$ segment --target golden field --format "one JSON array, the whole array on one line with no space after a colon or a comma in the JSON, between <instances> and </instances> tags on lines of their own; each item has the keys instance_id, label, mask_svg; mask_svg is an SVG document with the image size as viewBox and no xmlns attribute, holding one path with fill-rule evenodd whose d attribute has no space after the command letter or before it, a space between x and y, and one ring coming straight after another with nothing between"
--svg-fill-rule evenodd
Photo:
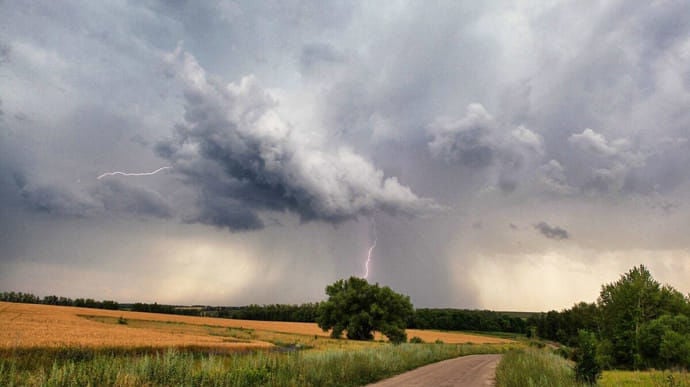
<instances>
[{"instance_id":1,"label":"golden field","mask_svg":"<svg viewBox=\"0 0 690 387\"><path fill-rule=\"evenodd\" d=\"M317 348L338 345L339 340L328 339L328 332L324 332L313 323L279 322L242 320L174 315L30 304L0 302L0 348L60 347L65 346L100 347L180 347L191 346L212 348L225 351L245 350L271 347L276 343L294 343ZM453 332L408 330L408 337L417 336L427 342L433 342L438 339L446 343L473 343L500 344L513 342L511 340ZM127 324L117 324L120 318L126 319Z\"/></svg>"}]
</instances>

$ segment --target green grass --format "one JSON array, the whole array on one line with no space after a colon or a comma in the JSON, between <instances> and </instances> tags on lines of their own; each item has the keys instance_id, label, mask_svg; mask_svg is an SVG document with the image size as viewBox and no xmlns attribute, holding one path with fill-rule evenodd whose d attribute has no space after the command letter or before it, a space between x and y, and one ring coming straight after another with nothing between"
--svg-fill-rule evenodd
<instances>
[{"instance_id":1,"label":"green grass","mask_svg":"<svg viewBox=\"0 0 690 387\"><path fill-rule=\"evenodd\" d=\"M53 363L38 362L32 363L27 361L27 357L36 356L45 360L38 349L32 353L0 357L0 386L64 386L68 385L131 386L147 385L244 386L357 386L373 382L430 363L463 355L504 352L515 346L472 345L400 344L353 350L303 351L279 353L265 351L241 354L211 354L169 350L163 353L148 353L138 354L74 351L63 350Z\"/></svg>"},{"instance_id":2,"label":"green grass","mask_svg":"<svg viewBox=\"0 0 690 387\"><path fill-rule=\"evenodd\" d=\"M564 387L575 386L583 386L575 381L575 374L572 365L566 360L559 356L554 354L547 350L541 349L528 348L511 351L504 355L496 370L496 381L498 387L517 387L560 386Z\"/></svg>"},{"instance_id":3,"label":"green grass","mask_svg":"<svg viewBox=\"0 0 690 387\"><path fill-rule=\"evenodd\" d=\"M658 371L623 371L613 370L611 371L604 371L602 377L599 381L599 385L604 387L625 386L641 386L690 387L690 373L686 372Z\"/></svg>"}]
</instances>

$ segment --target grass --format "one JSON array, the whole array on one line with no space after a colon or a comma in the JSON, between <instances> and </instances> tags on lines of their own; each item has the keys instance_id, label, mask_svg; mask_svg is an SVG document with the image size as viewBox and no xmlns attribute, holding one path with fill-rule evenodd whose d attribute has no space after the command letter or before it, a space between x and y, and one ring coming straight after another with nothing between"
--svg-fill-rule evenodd
<instances>
[{"instance_id":1,"label":"grass","mask_svg":"<svg viewBox=\"0 0 690 387\"><path fill-rule=\"evenodd\" d=\"M571 363L561 357L543 349L528 348L511 351L505 354L498 366L496 372L496 383L498 387L519 387L560 386L564 387L575 386L583 386L575 381L575 374Z\"/></svg>"},{"instance_id":2,"label":"grass","mask_svg":"<svg viewBox=\"0 0 690 387\"><path fill-rule=\"evenodd\" d=\"M660 371L622 371L614 370L612 371L604 371L602 377L599 381L599 385L604 387L625 386L641 386L690 387L690 373L686 372Z\"/></svg>"},{"instance_id":3,"label":"grass","mask_svg":"<svg viewBox=\"0 0 690 387\"><path fill-rule=\"evenodd\" d=\"M23 385L30 386L98 385L137 386L141 385L258 386L354 386L366 384L430 363L464 355L503 352L513 347L509 345L498 346L492 345L383 344L375 348L366 348L355 350L302 351L283 353L260 351L254 353L217 355L171 350L161 353L128 354L118 353L86 352L68 353L48 364L21 362L21 356L0 358L0 385L7 386Z\"/></svg>"}]
</instances>

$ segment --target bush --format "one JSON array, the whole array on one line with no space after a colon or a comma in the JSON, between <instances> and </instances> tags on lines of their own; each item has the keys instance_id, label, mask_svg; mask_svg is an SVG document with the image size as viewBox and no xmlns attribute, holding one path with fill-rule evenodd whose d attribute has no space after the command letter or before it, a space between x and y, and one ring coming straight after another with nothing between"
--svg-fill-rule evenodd
<instances>
[{"instance_id":1,"label":"bush","mask_svg":"<svg viewBox=\"0 0 690 387\"><path fill-rule=\"evenodd\" d=\"M594 334L585 330L580 330L578 333L578 347L575 353L576 366L575 368L577 380L590 384L595 384L597 380L601 375L601 368L596 360L596 347L597 343Z\"/></svg>"},{"instance_id":2,"label":"bush","mask_svg":"<svg viewBox=\"0 0 690 387\"><path fill-rule=\"evenodd\" d=\"M411 343L416 343L414 344L420 343L424 343L424 340L418 337L419 336L414 336L408 341Z\"/></svg>"}]
</instances>

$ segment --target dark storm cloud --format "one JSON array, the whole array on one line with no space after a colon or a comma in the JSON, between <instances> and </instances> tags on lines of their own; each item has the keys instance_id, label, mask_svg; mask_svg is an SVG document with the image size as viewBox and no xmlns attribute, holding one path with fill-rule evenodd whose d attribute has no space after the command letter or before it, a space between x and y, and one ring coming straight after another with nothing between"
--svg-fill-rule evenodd
<instances>
[{"instance_id":1,"label":"dark storm cloud","mask_svg":"<svg viewBox=\"0 0 690 387\"><path fill-rule=\"evenodd\" d=\"M419 198L407 187L401 185L395 177L386 177L362 157L346 147L324 147L316 137L292 127L279 116L275 110L276 102L258 83L254 77L243 77L239 83L223 84L207 76L194 57L179 48L166 59L176 70L185 87L185 123L177 126L175 137L157 145L158 154L172 162L175 171L183 175L186 182L199 189L203 199L198 201L199 215L189 220L240 230L261 227L256 211L267 210L289 211L298 214L304 221L315 220L338 222L379 210L393 214L419 215L439 208L432 200ZM217 217L209 215L220 206L230 203L230 210Z\"/></svg>"},{"instance_id":2,"label":"dark storm cloud","mask_svg":"<svg viewBox=\"0 0 690 387\"><path fill-rule=\"evenodd\" d=\"M14 173L14 181L24 205L30 210L51 215L78 217L96 216L106 213L121 213L164 218L172 217L173 212L168 202L157 192L147 189L133 186L114 180L100 182L85 189L76 188L59 184L39 184L29 183L21 173Z\"/></svg>"},{"instance_id":3,"label":"dark storm cloud","mask_svg":"<svg viewBox=\"0 0 690 387\"><path fill-rule=\"evenodd\" d=\"M205 193L200 196L197 204L199 208L199 213L184 220L189 223L199 223L228 229L230 231L247 231L260 229L264 227L264 223L253 210L247 207L246 203L240 200Z\"/></svg>"},{"instance_id":4,"label":"dark storm cloud","mask_svg":"<svg viewBox=\"0 0 690 387\"><path fill-rule=\"evenodd\" d=\"M561 228L557 226L551 226L545 222L541 222L534 225L534 228L538 230L541 234L547 238L552 239L560 240L565 239L569 239L569 234L566 230Z\"/></svg>"},{"instance_id":5,"label":"dark storm cloud","mask_svg":"<svg viewBox=\"0 0 690 387\"><path fill-rule=\"evenodd\" d=\"M212 293L228 284L208 276L218 273L236 283L234 253L255 265L264 285L267 272L276 271L268 292L246 284L238 303L260 294L256 302L295 302L322 297L323 283L359 272L362 255L371 243L366 217L376 218L379 239L372 265L372 278L407 293L427 306L489 307L513 295L516 308L554 290L532 294L533 286L495 292L497 273L505 269L507 279L523 266L535 273L550 272L560 285L583 261L603 259L597 248L625 256L625 249L682 251L668 263L681 268L688 242L683 232L690 194L690 145L689 2L611 1L594 5L577 1L478 2L440 1L432 2L212 1L70 2L7 3L0 15L0 100L0 246L0 260L22 262L22 267L1 266L0 272L17 283L39 283L30 259L48 255L58 265L81 253L96 256L107 245L113 250L92 265L140 273L139 261L187 275L194 271L180 262L192 261L201 274L179 293L199 293L200 302L229 299ZM149 171L167 164L174 168L157 177L95 179L110 170ZM435 206L424 197L452 207L447 216L413 219L383 214L418 214ZM182 51L163 72L160 58L180 41L196 57L185 62ZM524 264L548 250L564 258L557 268ZM101 235L112 217L120 226L113 237L85 238L76 224L93 226L93 235ZM178 259L166 249L171 228L188 240ZM125 276L118 276L112 287L131 290L134 298L151 294ZM309 275L309 286L297 288L283 273L296 266ZM137 254L112 241L136 239ZM237 235L190 223L253 233ZM335 228L301 221L342 222ZM545 223L541 219L558 219L568 230ZM170 274L160 273L157 280L178 284ZM475 266L495 260L480 276ZM66 283L80 275L65 268ZM143 224L136 215L158 218ZM132 257L133 266L123 265L123 257ZM52 255L56 245L71 247ZM214 239L228 249L214 249Z\"/></svg>"},{"instance_id":6,"label":"dark storm cloud","mask_svg":"<svg viewBox=\"0 0 690 387\"><path fill-rule=\"evenodd\" d=\"M73 192L64 186L54 185L33 184L28 182L24 174L14 170L11 174L14 181L14 185L25 207L33 211L54 215L69 216L75 216L79 217L86 216L89 212L94 210L95 202L91 202L88 197L79 197Z\"/></svg>"},{"instance_id":7,"label":"dark storm cloud","mask_svg":"<svg viewBox=\"0 0 690 387\"><path fill-rule=\"evenodd\" d=\"M162 218L169 218L174 214L171 206L163 196L157 192L152 190L128 185L117 180L109 180L95 186L91 191L92 198L100 203L105 211L120 212Z\"/></svg>"}]
</instances>

